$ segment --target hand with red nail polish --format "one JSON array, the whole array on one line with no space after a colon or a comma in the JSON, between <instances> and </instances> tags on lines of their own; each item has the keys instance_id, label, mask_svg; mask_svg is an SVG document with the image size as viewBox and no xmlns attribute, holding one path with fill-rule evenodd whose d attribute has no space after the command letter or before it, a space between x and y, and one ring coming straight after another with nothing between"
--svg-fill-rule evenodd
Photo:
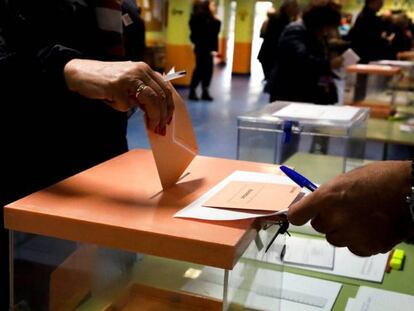
<instances>
[{"instance_id":1,"label":"hand with red nail polish","mask_svg":"<svg viewBox=\"0 0 414 311\"><path fill-rule=\"evenodd\" d=\"M69 90L76 92L86 97L96 99L101 99L115 109L121 111L127 111L132 108L137 106L145 112L146 126L157 134L161 134L161 130L168 122L171 118L174 110L174 105L172 97L172 87L169 82L165 82L160 74L154 71L146 64L142 62L105 62L92 60L78 59L73 59L66 64L64 68L64 75ZM156 125L159 125L157 132Z\"/></svg>"}]
</instances>

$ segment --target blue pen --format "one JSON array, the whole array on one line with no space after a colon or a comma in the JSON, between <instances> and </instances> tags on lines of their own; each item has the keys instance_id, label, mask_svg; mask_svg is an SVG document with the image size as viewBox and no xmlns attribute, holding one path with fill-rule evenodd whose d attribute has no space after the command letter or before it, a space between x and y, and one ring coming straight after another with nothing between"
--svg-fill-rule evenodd
<instances>
[{"instance_id":1,"label":"blue pen","mask_svg":"<svg viewBox=\"0 0 414 311\"><path fill-rule=\"evenodd\" d=\"M302 188L303 187L304 187L313 192L314 191L318 188L317 186L305 177L293 170L281 164L280 168L289 178ZM265 254L267 252L279 234L289 233L287 230L289 226L289 222L285 219L280 222L279 227L279 228L276 233L271 240L265 250ZM283 261L284 251L285 251L285 247L284 247L281 254L281 258Z\"/></svg>"},{"instance_id":2,"label":"blue pen","mask_svg":"<svg viewBox=\"0 0 414 311\"><path fill-rule=\"evenodd\" d=\"M314 191L318 188L317 186L305 177L300 174L292 169L283 165L279 167L288 177L298 185L301 187L304 187L313 192Z\"/></svg>"}]
</instances>

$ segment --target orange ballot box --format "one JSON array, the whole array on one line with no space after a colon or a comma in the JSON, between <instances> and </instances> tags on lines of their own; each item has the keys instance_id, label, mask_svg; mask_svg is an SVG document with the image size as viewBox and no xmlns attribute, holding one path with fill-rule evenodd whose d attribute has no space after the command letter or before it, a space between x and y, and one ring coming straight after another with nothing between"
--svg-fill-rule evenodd
<instances>
[{"instance_id":1,"label":"orange ballot box","mask_svg":"<svg viewBox=\"0 0 414 311\"><path fill-rule=\"evenodd\" d=\"M173 217L176 213L199 198L236 170L274 174L279 171L274 165L198 156L192 162L176 185L164 190L158 177L156 165L150 150L133 150L12 203L4 208L5 227L10 230L11 243L12 295L14 305L27 305L33 310L149 310L155 306L157 310L225 310L235 303L252 307L254 302L250 289L254 282L249 260L244 261L243 254L256 236L260 226L258 220L248 219L233 221L208 221ZM273 310L279 310L281 278L272 280L270 291L274 290ZM265 241L256 241L257 246Z\"/></svg>"}]
</instances>

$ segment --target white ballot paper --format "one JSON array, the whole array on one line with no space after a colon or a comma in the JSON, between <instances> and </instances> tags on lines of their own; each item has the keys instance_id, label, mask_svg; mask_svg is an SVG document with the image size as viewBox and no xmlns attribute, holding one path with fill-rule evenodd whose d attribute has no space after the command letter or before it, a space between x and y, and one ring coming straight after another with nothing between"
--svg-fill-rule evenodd
<instances>
[{"instance_id":1,"label":"white ballot paper","mask_svg":"<svg viewBox=\"0 0 414 311\"><path fill-rule=\"evenodd\" d=\"M351 65L357 64L359 62L360 58L351 48L348 48L342 55L342 56L344 59L343 63L343 67L345 68Z\"/></svg>"},{"instance_id":2,"label":"white ballot paper","mask_svg":"<svg viewBox=\"0 0 414 311\"><path fill-rule=\"evenodd\" d=\"M274 215L285 214L286 210L278 212L272 213L259 211L255 212L251 211L247 212L243 212L235 210L222 209L203 206L203 204L225 187L230 181L242 181L266 183L271 183L289 185L297 185L287 177L281 175L261 173L242 171L235 171L199 198L175 214L174 217L199 219L210 220L236 220L263 217Z\"/></svg>"},{"instance_id":3,"label":"white ballot paper","mask_svg":"<svg viewBox=\"0 0 414 311\"><path fill-rule=\"evenodd\" d=\"M317 267L325 269L334 269L334 263L335 247L330 244L325 240L321 239L309 239L292 236L286 236L285 244L285 249L283 257L283 262L293 264L306 266Z\"/></svg>"},{"instance_id":4,"label":"white ballot paper","mask_svg":"<svg viewBox=\"0 0 414 311\"><path fill-rule=\"evenodd\" d=\"M332 71L341 78L343 79L341 80L345 79L346 74L345 69L350 66L353 65L357 64L359 62L360 58L351 48L348 48L342 55L343 59L343 63L341 68L339 68Z\"/></svg>"},{"instance_id":5,"label":"white ballot paper","mask_svg":"<svg viewBox=\"0 0 414 311\"><path fill-rule=\"evenodd\" d=\"M228 298L228 302L235 302L240 304L247 308L254 310L315 311L331 310L340 290L342 285L339 283L312 278L289 273L254 267L243 263L238 263L230 273L229 279ZM190 279L183 285L182 290L219 299L222 299L224 274L222 270L210 267L204 267L198 277Z\"/></svg>"},{"instance_id":6,"label":"white ballot paper","mask_svg":"<svg viewBox=\"0 0 414 311\"><path fill-rule=\"evenodd\" d=\"M273 113L273 116L291 120L301 120L306 119L310 120L331 121L351 121L360 110L358 107L344 106L320 105L313 104L295 103L290 103L289 105Z\"/></svg>"},{"instance_id":7,"label":"white ballot paper","mask_svg":"<svg viewBox=\"0 0 414 311\"><path fill-rule=\"evenodd\" d=\"M334 257L333 269L318 268L301 264L285 263L288 266L314 271L363 280L381 283L383 278L388 259L389 253L383 254L379 254L369 257L360 257L353 254L346 248L337 248L336 246ZM257 260L280 265L283 264L280 254L281 254L282 242L284 245L284 240L279 240L277 238L275 242L266 254L263 249L257 253L254 243L250 244L244 255L245 257ZM274 231L262 230L258 233L262 241L267 241L274 235ZM295 237L304 241L301 244L311 243L312 238ZM302 248L295 250L300 253L304 251ZM285 243L289 243L288 238Z\"/></svg>"},{"instance_id":8,"label":"white ballot paper","mask_svg":"<svg viewBox=\"0 0 414 311\"><path fill-rule=\"evenodd\" d=\"M361 286L358 291L357 296L348 300L345 311L385 311L392 310L405 311L409 311L413 310L414 302L414 296L369 287Z\"/></svg>"}]
</instances>

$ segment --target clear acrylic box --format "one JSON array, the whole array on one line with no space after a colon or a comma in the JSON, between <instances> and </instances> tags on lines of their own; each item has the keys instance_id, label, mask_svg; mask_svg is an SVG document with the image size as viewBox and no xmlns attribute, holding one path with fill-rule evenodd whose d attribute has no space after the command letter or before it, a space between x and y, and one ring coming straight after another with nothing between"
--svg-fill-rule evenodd
<instances>
[{"instance_id":1,"label":"clear acrylic box","mask_svg":"<svg viewBox=\"0 0 414 311\"><path fill-rule=\"evenodd\" d=\"M302 103L296 103L278 101L267 105L261 109L238 117L237 158L243 160L282 164L297 153L330 155L340 157L342 164L340 171L344 172L362 164L365 151L365 141L367 121L369 116L369 109L339 106L324 106ZM281 111L290 105L307 108L300 112L293 112L293 116L276 116ZM333 110L334 115L325 119L317 115L321 109ZM346 112L354 108L354 115L350 117L339 115L338 119L334 114L340 113L344 107Z\"/></svg>"},{"instance_id":2,"label":"clear acrylic box","mask_svg":"<svg viewBox=\"0 0 414 311\"><path fill-rule=\"evenodd\" d=\"M359 64L350 66L346 68L344 99L345 104L354 106L371 108L371 117L382 118L387 118L395 113L397 105L409 105L413 100L412 94L407 89L409 86L409 77L412 69L406 66L390 66L388 61L382 61L369 64Z\"/></svg>"},{"instance_id":3,"label":"clear acrylic box","mask_svg":"<svg viewBox=\"0 0 414 311\"><path fill-rule=\"evenodd\" d=\"M196 157L188 168L188 175L175 186L162 190L151 150L133 150L7 205L4 209L5 226L10 232L10 266L11 310L52 311L74 310L79 311L166 310L241 310L246 309L279 311L282 292L282 266L275 265L263 267L260 260L245 257L246 249L254 256L264 249L254 242L262 222L254 219L246 219L239 221L201 221L174 217L176 212L187 206L236 170L268 172L270 165L215 158ZM279 248L272 246L273 253L277 253ZM266 309L260 304L267 300ZM283 243L283 235L276 240ZM269 237L262 243L268 243Z\"/></svg>"},{"instance_id":4,"label":"clear acrylic box","mask_svg":"<svg viewBox=\"0 0 414 311\"><path fill-rule=\"evenodd\" d=\"M28 310L35 311L58 310L94 311L149 310L272 310L279 311L282 294L283 265L262 266L264 248L260 253L254 241L250 245L246 254L241 257L231 270L160 257L136 253L84 243L19 232L12 232L13 247L11 268L15 271L12 281L13 290L14 310ZM269 253L274 254L281 251L280 246L285 237L280 235ZM272 237L268 234L267 241Z\"/></svg>"}]
</instances>

